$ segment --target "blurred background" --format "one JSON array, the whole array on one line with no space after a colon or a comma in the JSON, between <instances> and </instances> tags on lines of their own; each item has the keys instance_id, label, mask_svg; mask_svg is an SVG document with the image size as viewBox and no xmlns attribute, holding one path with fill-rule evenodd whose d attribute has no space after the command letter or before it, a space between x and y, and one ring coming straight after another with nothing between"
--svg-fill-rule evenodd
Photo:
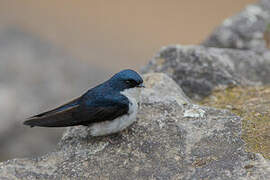
<instances>
[{"instance_id":1,"label":"blurred background","mask_svg":"<svg viewBox=\"0 0 270 180\"><path fill-rule=\"evenodd\" d=\"M56 147L63 131L62 128L51 129L22 127L22 123L25 118L40 112L48 110L77 96L84 92L89 88L101 82L121 69L130 68L137 70L148 62L151 57L163 46L171 44L199 44L226 18L233 15L255 0L228 0L224 1L210 0L199 1L195 0L172 0L168 1L156 0L141 1L121 0L110 1L100 0L67 0L63 1L57 0L53 1L19 0L0 0L0 161L16 157L33 156L39 155L51 150Z\"/></svg>"}]
</instances>

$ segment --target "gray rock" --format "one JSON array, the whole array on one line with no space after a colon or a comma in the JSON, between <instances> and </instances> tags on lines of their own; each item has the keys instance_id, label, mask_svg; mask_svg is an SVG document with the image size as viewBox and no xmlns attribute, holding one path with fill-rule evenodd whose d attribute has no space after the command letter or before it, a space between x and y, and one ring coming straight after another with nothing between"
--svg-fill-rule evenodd
<instances>
[{"instance_id":1,"label":"gray rock","mask_svg":"<svg viewBox=\"0 0 270 180\"><path fill-rule=\"evenodd\" d=\"M240 137L241 135L241 119L228 111L198 106L190 103L176 84L167 76L163 74L149 74L144 76L146 87L142 94L142 101L137 122L127 129L119 134L107 137L90 138L87 127L75 127L67 128L57 150L41 157L28 159L16 159L7 161L0 164L0 179L126 179L222 179L267 179L270 175L269 162L258 155L250 153L244 152L244 144ZM106 138L112 138L117 144L110 144Z\"/></svg>"},{"instance_id":2,"label":"gray rock","mask_svg":"<svg viewBox=\"0 0 270 180\"><path fill-rule=\"evenodd\" d=\"M0 161L16 157L22 157L34 154L36 155L53 150L61 137L63 129L53 129L39 128L31 129L27 127L23 127L22 123L27 117L54 107L71 99L79 95L97 81L105 78L105 70L100 69L74 59L69 55L63 52L58 48L36 36L22 31L17 27L9 27L11 28L0 29L0 112L1 116L0 121Z\"/></svg>"},{"instance_id":3,"label":"gray rock","mask_svg":"<svg viewBox=\"0 0 270 180\"><path fill-rule=\"evenodd\" d=\"M183 90L188 97L198 100L210 94L213 89L219 86L247 85L262 83L265 84L270 83L270 60L270 56L261 56L252 51L245 51L228 49L210 48L202 46L185 46L177 45L175 46L170 46L162 48L160 52L149 62L149 64L142 69L142 73L151 72L161 72L165 73L174 79Z\"/></svg>"},{"instance_id":4,"label":"gray rock","mask_svg":"<svg viewBox=\"0 0 270 180\"><path fill-rule=\"evenodd\" d=\"M269 25L270 21L270 0L262 0L257 3L252 5L248 5L244 10L236 15L225 20L222 25L217 28L202 44L209 47L229 48L238 49L249 49L257 52L258 53L264 53L267 49L265 40L264 33Z\"/></svg>"}]
</instances>

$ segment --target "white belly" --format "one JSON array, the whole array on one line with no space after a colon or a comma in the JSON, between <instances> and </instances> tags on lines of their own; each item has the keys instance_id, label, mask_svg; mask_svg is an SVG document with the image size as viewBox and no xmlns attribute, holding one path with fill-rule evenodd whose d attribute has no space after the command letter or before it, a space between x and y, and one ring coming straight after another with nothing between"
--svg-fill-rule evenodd
<instances>
[{"instance_id":1,"label":"white belly","mask_svg":"<svg viewBox=\"0 0 270 180\"><path fill-rule=\"evenodd\" d=\"M138 102L140 97L140 93L141 89L139 88L131 88L133 89L129 89L122 92L120 93L122 94L128 98L130 103L129 104L129 109L128 113L115 119L111 121L107 121L96 123L90 126L90 134L93 136L100 136L115 133L121 131L129 126L134 122L135 122L138 108Z\"/></svg>"}]
</instances>

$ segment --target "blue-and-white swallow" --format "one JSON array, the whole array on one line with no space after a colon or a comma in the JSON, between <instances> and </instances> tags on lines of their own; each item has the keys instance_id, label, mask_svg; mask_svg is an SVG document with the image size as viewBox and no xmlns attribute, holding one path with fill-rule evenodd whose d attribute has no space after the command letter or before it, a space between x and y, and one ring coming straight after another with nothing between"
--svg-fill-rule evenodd
<instances>
[{"instance_id":1,"label":"blue-and-white swallow","mask_svg":"<svg viewBox=\"0 0 270 180\"><path fill-rule=\"evenodd\" d=\"M136 119L138 104L140 97L141 88L144 87L142 77L137 72L128 69L120 72L111 77L109 80L89 90L81 96L61 106L54 109L31 117L24 121L24 124L32 127L36 126L45 127L64 127L80 125L89 126L91 136L100 136L119 132L131 125Z\"/></svg>"}]
</instances>

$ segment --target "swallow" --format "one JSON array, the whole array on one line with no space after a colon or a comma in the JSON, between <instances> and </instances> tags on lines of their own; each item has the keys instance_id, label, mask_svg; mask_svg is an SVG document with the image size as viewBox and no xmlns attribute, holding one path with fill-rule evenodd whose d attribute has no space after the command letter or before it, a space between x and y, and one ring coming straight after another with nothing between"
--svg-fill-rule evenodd
<instances>
[{"instance_id":1,"label":"swallow","mask_svg":"<svg viewBox=\"0 0 270 180\"><path fill-rule=\"evenodd\" d=\"M101 136L116 133L122 131L136 121L136 117L138 109L138 103L140 99L141 89L144 86L142 77L136 72L133 70L127 69L119 72L103 83L89 90L79 97L67 103L49 111L38 114L27 119L22 124L32 127L38 126L41 127L64 127L81 125L89 127L91 136Z\"/></svg>"}]
</instances>

